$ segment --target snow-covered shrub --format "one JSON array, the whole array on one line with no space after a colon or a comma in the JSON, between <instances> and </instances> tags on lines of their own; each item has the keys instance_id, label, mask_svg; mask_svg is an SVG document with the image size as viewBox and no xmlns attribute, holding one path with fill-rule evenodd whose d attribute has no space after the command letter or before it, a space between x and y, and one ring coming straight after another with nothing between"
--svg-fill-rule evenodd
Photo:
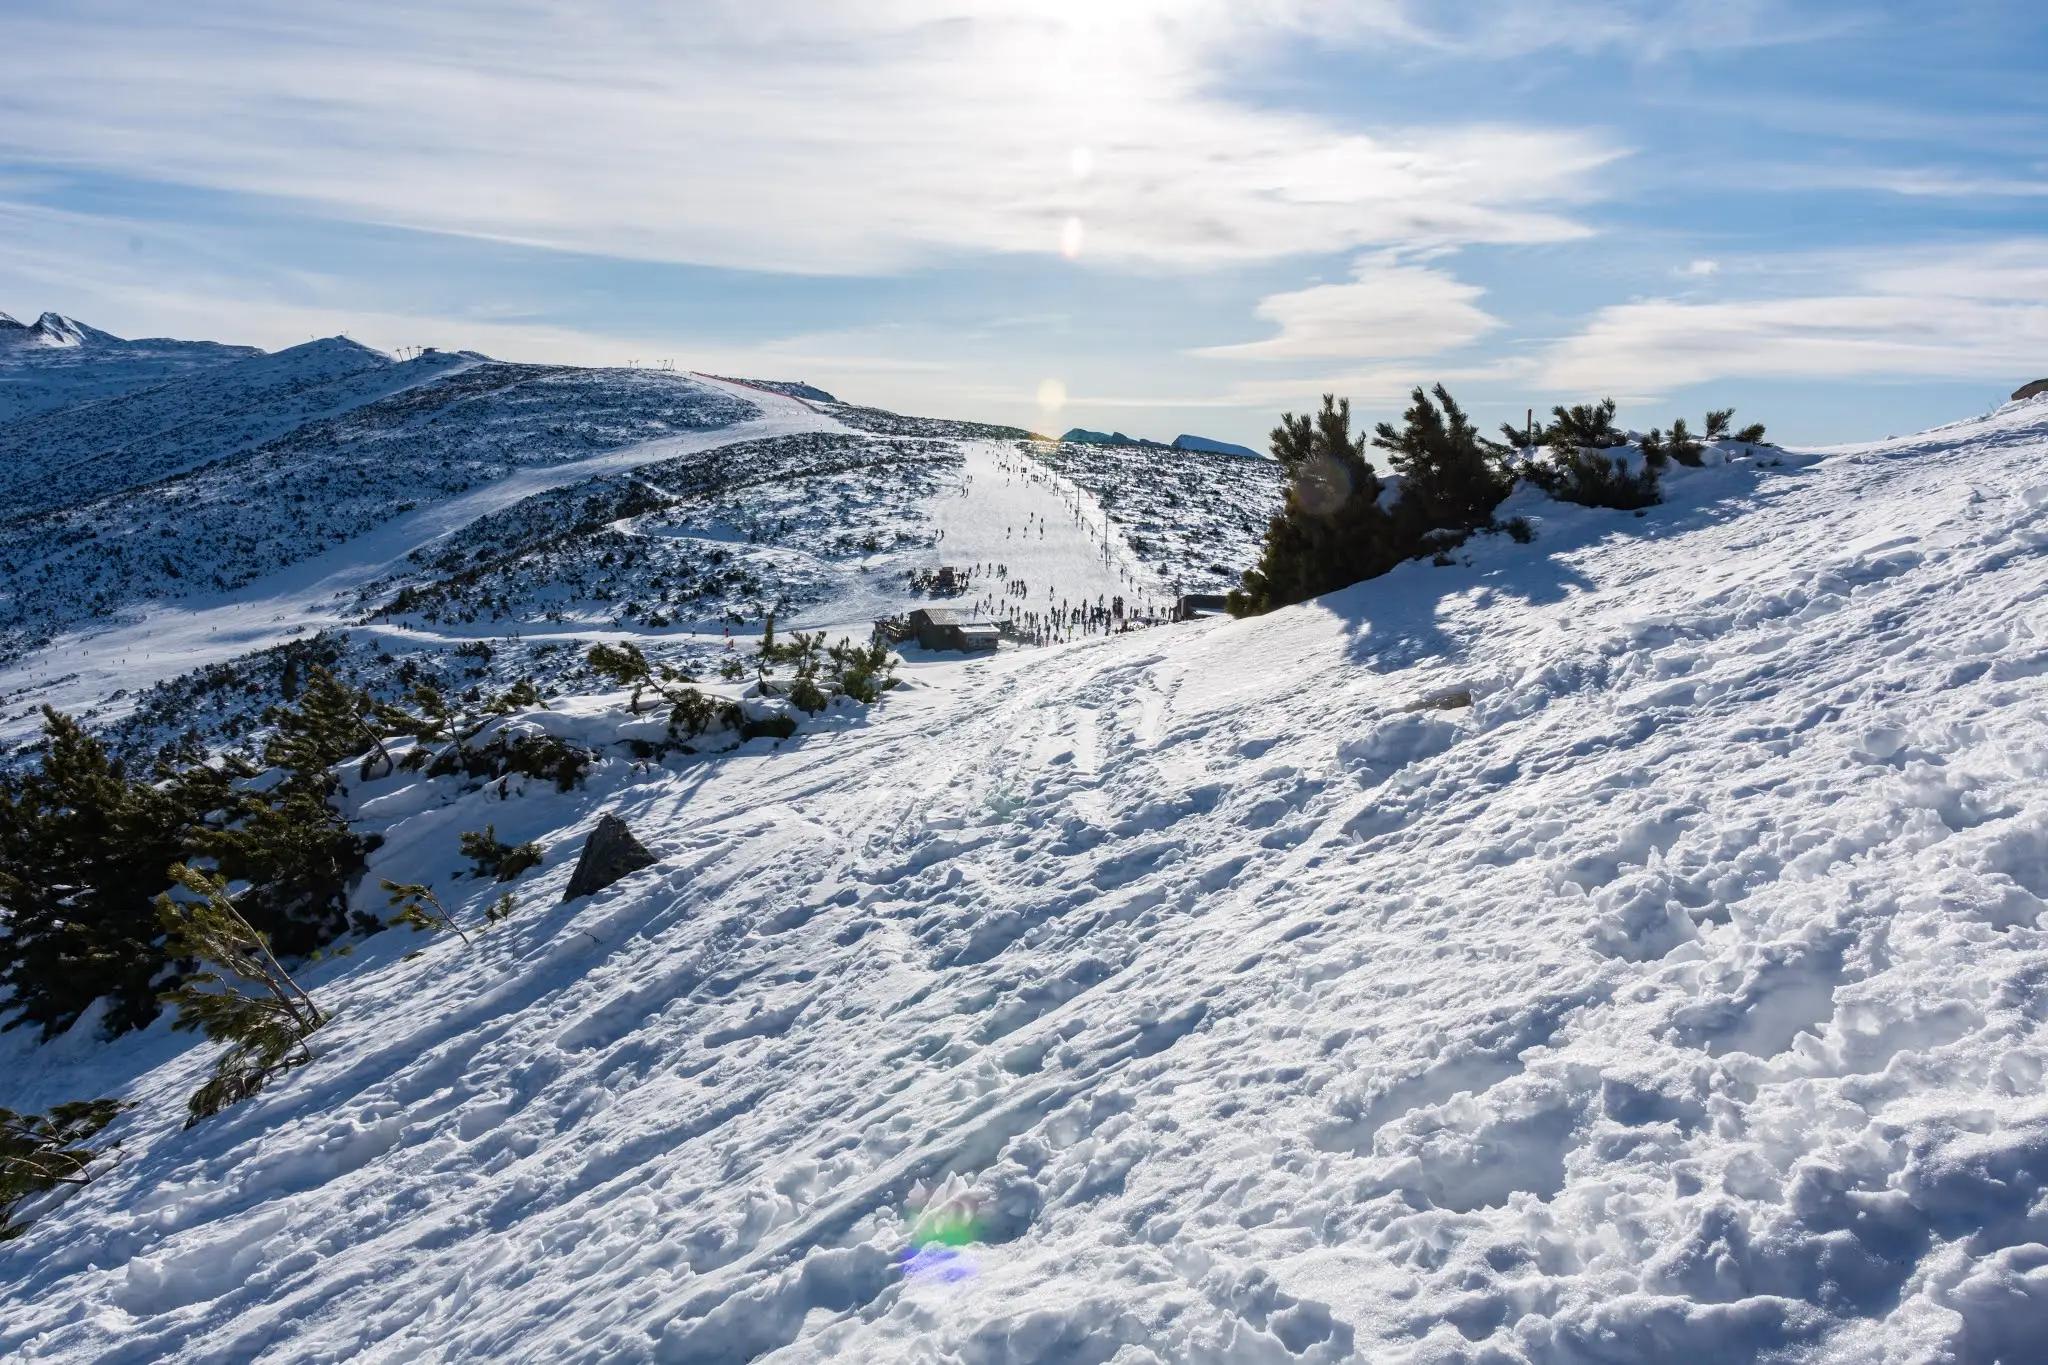
<instances>
[{"instance_id":1,"label":"snow-covered shrub","mask_svg":"<svg viewBox=\"0 0 2048 1365\"><path fill-rule=\"evenodd\" d=\"M1673 422L1664 450L1669 457L1684 466L1697 468L1703 464L1703 445L1691 435L1685 419L1679 418Z\"/></svg>"},{"instance_id":2,"label":"snow-covered shrub","mask_svg":"<svg viewBox=\"0 0 2048 1365\"><path fill-rule=\"evenodd\" d=\"M1655 505L1660 499L1658 469L1646 457L1641 468L1632 470L1625 454L1610 455L1601 450L1581 447L1553 448L1545 459L1529 462L1523 475L1554 498L1586 506L1633 510Z\"/></svg>"},{"instance_id":3,"label":"snow-covered shrub","mask_svg":"<svg viewBox=\"0 0 2048 1365\"><path fill-rule=\"evenodd\" d=\"M459 773L475 779L494 780L514 774L554 782L559 791L570 791L583 779L594 757L590 749L545 733L514 733L502 729L483 744L466 747L456 743L441 753L428 768L430 777Z\"/></svg>"},{"instance_id":4,"label":"snow-covered shrub","mask_svg":"<svg viewBox=\"0 0 2048 1365\"><path fill-rule=\"evenodd\" d=\"M746 718L740 726L741 737L746 740L764 737L780 740L793 736L798 728L796 718L786 713L776 713L771 715Z\"/></svg>"},{"instance_id":5,"label":"snow-covered shrub","mask_svg":"<svg viewBox=\"0 0 2048 1365\"><path fill-rule=\"evenodd\" d=\"M843 638L827 652L832 682L838 691L864 704L873 704L895 681L894 670L899 660L889 650L885 642L877 639L865 648Z\"/></svg>"},{"instance_id":6,"label":"snow-covered shrub","mask_svg":"<svg viewBox=\"0 0 2048 1365\"><path fill-rule=\"evenodd\" d=\"M818 682L818 669L815 661L799 664L791 682L788 694L791 705L811 715L822 711L829 702L829 698Z\"/></svg>"},{"instance_id":7,"label":"snow-covered shrub","mask_svg":"<svg viewBox=\"0 0 2048 1365\"><path fill-rule=\"evenodd\" d=\"M671 738L693 739L718 729L738 729L744 719L736 704L707 695L694 688L683 688L674 697L668 728Z\"/></svg>"}]
</instances>

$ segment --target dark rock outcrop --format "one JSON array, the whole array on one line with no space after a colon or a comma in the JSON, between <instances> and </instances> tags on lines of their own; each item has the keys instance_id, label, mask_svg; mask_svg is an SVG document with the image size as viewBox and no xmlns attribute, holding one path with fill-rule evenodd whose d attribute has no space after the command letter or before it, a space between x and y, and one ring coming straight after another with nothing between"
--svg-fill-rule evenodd
<instances>
[{"instance_id":1,"label":"dark rock outcrop","mask_svg":"<svg viewBox=\"0 0 2048 1365\"><path fill-rule=\"evenodd\" d=\"M622 819L609 813L602 816L586 843L563 898L564 902L596 893L635 871L651 866L658 860L635 837Z\"/></svg>"},{"instance_id":2,"label":"dark rock outcrop","mask_svg":"<svg viewBox=\"0 0 2048 1365\"><path fill-rule=\"evenodd\" d=\"M2048 377L2023 385L2012 394L2012 401L2020 401L2044 394L2048 394Z\"/></svg>"}]
</instances>

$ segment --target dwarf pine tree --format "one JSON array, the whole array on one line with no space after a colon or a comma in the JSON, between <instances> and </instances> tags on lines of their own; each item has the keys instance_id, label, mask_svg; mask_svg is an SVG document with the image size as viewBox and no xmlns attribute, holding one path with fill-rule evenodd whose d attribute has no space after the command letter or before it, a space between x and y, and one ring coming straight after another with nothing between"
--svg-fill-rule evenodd
<instances>
[{"instance_id":1,"label":"dwarf pine tree","mask_svg":"<svg viewBox=\"0 0 2048 1365\"><path fill-rule=\"evenodd\" d=\"M24 1199L64 1184L89 1184L89 1166L103 1152L83 1145L129 1106L112 1098L56 1104L47 1114L25 1114L0 1107L0 1242L19 1236L28 1226L15 1217L14 1209Z\"/></svg>"},{"instance_id":2,"label":"dwarf pine tree","mask_svg":"<svg viewBox=\"0 0 2048 1365\"><path fill-rule=\"evenodd\" d=\"M1703 448L1700 442L1692 436L1684 418L1674 419L1665 449L1670 458L1685 466L1699 468L1703 463Z\"/></svg>"},{"instance_id":3,"label":"dwarf pine tree","mask_svg":"<svg viewBox=\"0 0 2048 1365\"><path fill-rule=\"evenodd\" d=\"M399 912L393 922L405 924L416 931L439 932L453 932L467 945L473 941L428 885L417 883L400 883L385 879L380 885L388 894L388 904Z\"/></svg>"},{"instance_id":4,"label":"dwarf pine tree","mask_svg":"<svg viewBox=\"0 0 2048 1365\"><path fill-rule=\"evenodd\" d=\"M834 685L839 691L865 704L873 704L894 681L894 668L898 660L890 652L885 642L877 638L864 648L842 638L830 648L827 655Z\"/></svg>"},{"instance_id":5,"label":"dwarf pine tree","mask_svg":"<svg viewBox=\"0 0 2048 1365\"><path fill-rule=\"evenodd\" d=\"M170 869L173 881L193 899L182 899L165 892L155 900L160 923L174 951L204 965L163 996L180 1010L174 1028L201 1031L210 1039L228 1044L210 1080L189 1098L187 1127L254 1093L280 1073L312 1060L305 1041L328 1017L282 966L266 937L242 913L228 893L226 879L179 864Z\"/></svg>"},{"instance_id":6,"label":"dwarf pine tree","mask_svg":"<svg viewBox=\"0 0 2048 1365\"><path fill-rule=\"evenodd\" d=\"M1389 452L1393 468L1402 478L1400 501L1403 517L1418 539L1434 530L1468 531L1487 524L1495 507L1511 492L1513 481L1499 447L1481 437L1445 387L1437 384L1432 395L1415 388L1401 430L1380 422L1372 444Z\"/></svg>"},{"instance_id":7,"label":"dwarf pine tree","mask_svg":"<svg viewBox=\"0 0 2048 1365\"><path fill-rule=\"evenodd\" d=\"M1653 428L1640 439L1640 448L1648 468L1661 470L1669 458L1660 429Z\"/></svg>"},{"instance_id":8,"label":"dwarf pine tree","mask_svg":"<svg viewBox=\"0 0 2048 1365\"><path fill-rule=\"evenodd\" d=\"M498 882L509 881L543 861L543 853L539 844L531 841L517 845L506 844L496 838L494 825L488 823L483 831L464 831L459 836L459 851L473 862L476 876L490 876Z\"/></svg>"},{"instance_id":9,"label":"dwarf pine tree","mask_svg":"<svg viewBox=\"0 0 2048 1365\"><path fill-rule=\"evenodd\" d=\"M222 770L195 765L158 786L129 779L122 764L72 719L45 707L40 767L22 776L0 773L0 901L6 932L0 936L0 985L6 988L9 1027L32 1022L46 1039L67 1030L96 998L107 998L104 1028L109 1035L146 1025L157 1016L159 978L171 961L163 947L152 898L169 883L168 868L181 857L207 814L230 801L229 776Z\"/></svg>"},{"instance_id":10,"label":"dwarf pine tree","mask_svg":"<svg viewBox=\"0 0 2048 1365\"><path fill-rule=\"evenodd\" d=\"M519 711L548 708L532 678L520 678L512 687L489 702L485 709L493 715L508 715Z\"/></svg>"},{"instance_id":11,"label":"dwarf pine tree","mask_svg":"<svg viewBox=\"0 0 2048 1365\"><path fill-rule=\"evenodd\" d=\"M1730 431L1734 412L1734 408L1712 409L1706 414L1703 433L1706 440L1719 440L1727 437Z\"/></svg>"},{"instance_id":12,"label":"dwarf pine tree","mask_svg":"<svg viewBox=\"0 0 2048 1365\"><path fill-rule=\"evenodd\" d=\"M655 687L651 666L641 650L629 641L615 646L601 643L592 646L586 658L590 666L601 678L616 685L631 688L630 708L633 714L639 714L642 697Z\"/></svg>"},{"instance_id":13,"label":"dwarf pine tree","mask_svg":"<svg viewBox=\"0 0 2048 1365\"><path fill-rule=\"evenodd\" d=\"M1736 432L1733 439L1740 442L1753 445L1765 443L1766 425L1759 422L1750 424Z\"/></svg>"},{"instance_id":14,"label":"dwarf pine tree","mask_svg":"<svg viewBox=\"0 0 2048 1365\"><path fill-rule=\"evenodd\" d=\"M1608 455L1601 450L1574 446L1552 449L1549 463L1531 463L1525 470L1526 477L1557 499L1587 506L1633 510L1655 505L1660 499L1658 467L1646 458L1643 469L1631 472L1624 459Z\"/></svg>"},{"instance_id":15,"label":"dwarf pine tree","mask_svg":"<svg viewBox=\"0 0 2048 1365\"><path fill-rule=\"evenodd\" d=\"M374 844L353 832L328 802L337 785L331 765L363 752L362 734L369 727L362 695L337 684L325 670L315 668L297 709L272 712L277 729L265 749L265 760L283 769L268 786L247 786L233 792L225 825L195 830L191 842L194 851L213 859L226 878L250 884L239 903L241 911L287 955L304 955L346 929L348 897Z\"/></svg>"},{"instance_id":16,"label":"dwarf pine tree","mask_svg":"<svg viewBox=\"0 0 2048 1365\"><path fill-rule=\"evenodd\" d=\"M300 774L325 773L344 759L367 753L361 777L389 776L395 766L378 727L371 722L378 708L364 693L341 682L328 668L312 666L296 707L274 707L267 715L275 730L265 746L265 762Z\"/></svg>"},{"instance_id":17,"label":"dwarf pine tree","mask_svg":"<svg viewBox=\"0 0 2048 1365\"><path fill-rule=\"evenodd\" d=\"M1614 426L1613 420L1618 409L1617 401L1610 397L1595 404L1580 404L1552 407L1553 423L1543 434L1543 443L1555 447L1567 442L1573 448L1605 449L1624 444L1626 439Z\"/></svg>"},{"instance_id":18,"label":"dwarf pine tree","mask_svg":"<svg viewBox=\"0 0 2048 1365\"><path fill-rule=\"evenodd\" d=\"M788 694L791 704L807 713L814 714L823 710L830 700L819 683L819 665L815 657L796 663Z\"/></svg>"},{"instance_id":19,"label":"dwarf pine tree","mask_svg":"<svg viewBox=\"0 0 2048 1365\"><path fill-rule=\"evenodd\" d=\"M1366 438L1352 435L1350 402L1325 393L1320 413L1299 415L1286 413L1271 434L1271 451L1288 476L1282 508L1271 518L1259 563L1243 575L1242 585L1228 596L1229 611L1243 617L1313 597L1382 572L1406 557L1397 541L1393 521L1378 504L1384 486L1366 454Z\"/></svg>"}]
</instances>

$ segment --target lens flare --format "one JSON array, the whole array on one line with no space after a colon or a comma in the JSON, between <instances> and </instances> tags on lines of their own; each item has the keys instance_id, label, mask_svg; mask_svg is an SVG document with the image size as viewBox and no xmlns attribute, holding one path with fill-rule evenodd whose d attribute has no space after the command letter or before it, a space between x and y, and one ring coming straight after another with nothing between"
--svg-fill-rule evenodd
<instances>
[{"instance_id":1,"label":"lens flare","mask_svg":"<svg viewBox=\"0 0 2048 1365\"><path fill-rule=\"evenodd\" d=\"M1077 216L1069 216L1061 226L1059 247L1062 256L1069 260L1077 259L1081 255L1084 245L1085 229L1081 219Z\"/></svg>"},{"instance_id":2,"label":"lens flare","mask_svg":"<svg viewBox=\"0 0 2048 1365\"><path fill-rule=\"evenodd\" d=\"M1068 397L1066 386L1058 378L1048 378L1041 381L1038 386L1036 395L1039 408L1049 414L1056 414L1065 407Z\"/></svg>"},{"instance_id":3,"label":"lens flare","mask_svg":"<svg viewBox=\"0 0 2048 1365\"><path fill-rule=\"evenodd\" d=\"M934 1200L921 1185L913 1189L904 1214L911 1224L905 1248L897 1255L897 1265L905 1277L944 1284L956 1284L976 1274L976 1265L971 1249L983 1239L983 1225L970 1195Z\"/></svg>"}]
</instances>

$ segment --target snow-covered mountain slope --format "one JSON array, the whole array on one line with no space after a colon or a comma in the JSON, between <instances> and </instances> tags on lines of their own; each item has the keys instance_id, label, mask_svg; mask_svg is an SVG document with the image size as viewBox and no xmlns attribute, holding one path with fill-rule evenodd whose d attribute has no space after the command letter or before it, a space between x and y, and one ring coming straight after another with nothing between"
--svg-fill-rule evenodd
<instances>
[{"instance_id":1,"label":"snow-covered mountain slope","mask_svg":"<svg viewBox=\"0 0 2048 1365\"><path fill-rule=\"evenodd\" d=\"M905 416L844 402L810 385L661 372L508 365L473 353L430 353L402 364L337 337L0 425L0 464L19 473L0 493L0 744L16 746L38 727L41 703L84 714L130 753L180 739L220 744L245 735L278 673L315 631L345 630L312 653L362 665L365 678L472 676L480 658L556 689L586 684L580 660L590 638L625 636L684 661L774 612L787 625L866 629L868 621L932 599L913 578L942 564L983 567L976 586L947 600L986 608L1028 619L1073 601L1120 596L1159 607L1174 582L1233 570L1276 490L1195 461L1136 497L1171 496L1180 525L1172 536L1127 543L1097 503L1132 478L1130 452L1069 452L1058 478L1040 467L1015 428Z\"/></svg>"},{"instance_id":2,"label":"snow-covered mountain slope","mask_svg":"<svg viewBox=\"0 0 2048 1365\"><path fill-rule=\"evenodd\" d=\"M522 470L566 468L604 451L731 425L755 413L755 406L723 389L668 373L517 365L473 357L407 388L295 426L280 436L227 454L172 477L0 524L0 567L7 595L0 599L0 661L20 657L71 626L170 598L234 592L268 575L384 529L424 504L442 504L480 486L496 486ZM251 408L260 422L277 411L276 403Z\"/></svg>"},{"instance_id":3,"label":"snow-covered mountain slope","mask_svg":"<svg viewBox=\"0 0 2048 1365\"><path fill-rule=\"evenodd\" d=\"M127 340L48 311L31 325L0 313L0 424L80 403L96 401L177 377L263 355L257 348L161 338Z\"/></svg>"},{"instance_id":4,"label":"snow-covered mountain slope","mask_svg":"<svg viewBox=\"0 0 2048 1365\"><path fill-rule=\"evenodd\" d=\"M337 336L205 370L99 402L84 403L0 425L0 464L12 477L0 494L0 522L116 493L178 474L197 464L218 461L307 425L478 362L480 357L431 352L405 364Z\"/></svg>"},{"instance_id":5,"label":"snow-covered mountain slope","mask_svg":"<svg viewBox=\"0 0 2048 1365\"><path fill-rule=\"evenodd\" d=\"M649 767L616 750L577 791L457 791L400 777L353 790L354 809L387 832L370 876L428 880L468 915L500 888L452 877L460 829L542 842L547 861L513 885L522 908L473 948L380 936L307 974L336 1020L314 1037L316 1062L188 1132L177 1125L210 1054L161 1026L120 1043L1 1041L0 1102L27 1109L91 1093L129 1096L118 1159L0 1251L0 1353L25 1360L1106 1361L2021 1361L2048 1335L2048 739L2048 401L1915 438L1831 454L1672 472L1668 503L1640 517L1521 500L1537 541L1480 540L1448 568L1419 563L1299 609L908 669L912 683L855 724ZM594 898L554 904L599 812L619 811L662 860ZM590 697L529 719L590 738L631 732L619 697Z\"/></svg>"},{"instance_id":6,"label":"snow-covered mountain slope","mask_svg":"<svg viewBox=\"0 0 2048 1365\"><path fill-rule=\"evenodd\" d=\"M1177 592L1220 593L1237 586L1242 571L1256 562L1269 519L1281 501L1285 475L1276 461L1196 448L1169 450L1163 447L1065 442L1031 446L1031 456L1087 492L1125 540Z\"/></svg>"}]
</instances>

